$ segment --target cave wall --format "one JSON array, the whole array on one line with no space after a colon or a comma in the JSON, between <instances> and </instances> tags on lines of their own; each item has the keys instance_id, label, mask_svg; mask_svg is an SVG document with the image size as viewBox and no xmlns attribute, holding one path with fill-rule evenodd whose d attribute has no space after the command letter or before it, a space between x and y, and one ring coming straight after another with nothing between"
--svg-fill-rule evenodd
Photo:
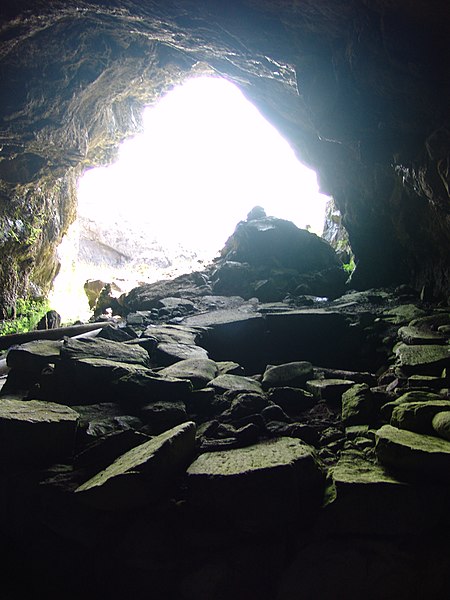
<instances>
[{"instance_id":1,"label":"cave wall","mask_svg":"<svg viewBox=\"0 0 450 600\"><path fill-rule=\"evenodd\" d=\"M47 291L57 271L56 248L76 212L75 181L85 168L112 161L120 141L140 130L142 109L192 73L215 73L234 81L291 143L302 161L317 170L323 192L333 196L342 216L358 264L351 285L360 288L406 282L436 298L449 296L450 205L449 201L450 169L449 77L444 68L448 49L450 15L445 1L381 0L238 0L90 1L6 1L0 6L0 216L0 317L10 313L17 296Z\"/></svg>"}]
</instances>

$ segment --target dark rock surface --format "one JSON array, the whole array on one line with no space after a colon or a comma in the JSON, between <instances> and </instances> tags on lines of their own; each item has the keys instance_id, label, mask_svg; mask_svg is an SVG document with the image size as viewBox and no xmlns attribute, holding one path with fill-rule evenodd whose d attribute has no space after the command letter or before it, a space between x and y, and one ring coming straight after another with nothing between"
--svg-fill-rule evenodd
<instances>
[{"instance_id":1,"label":"dark rock surface","mask_svg":"<svg viewBox=\"0 0 450 600\"><path fill-rule=\"evenodd\" d=\"M10 350L8 382L1 386L2 456L0 507L0 550L3 556L2 594L7 598L158 598L162 600L223 600L325 598L405 600L448 597L449 451L447 410L433 414L432 403L449 401L449 262L449 88L445 75L449 17L447 2L387 2L208 0L177 2L98 1L4 2L0 9L0 318L14 313L17 298L46 292L58 270L55 250L76 214L76 180L87 167L112 162L120 141L141 129L142 108L190 75L211 72L234 81L290 142L299 157L317 170L321 189L335 198L357 265L349 286L358 291L338 297L343 275L323 242L255 211L238 231L246 234L207 271L138 288L115 304L116 313L123 312L136 339L116 338L96 353L30 352L25 348ZM190 379L174 379L162 370L192 354L230 365L218 377L239 377L256 385L258 394L218 386L194 390ZM266 389L261 384L267 366L309 361L313 367L309 380ZM279 447L300 448L317 484L302 489L303 473L294 460L275 461ZM323 382L313 387L332 391L310 397L311 382L337 378L365 386L351 401ZM294 237L321 248L313 272L303 268ZM171 471L144 474L149 449L162 447ZM396 427L423 402L427 433ZM290 240L285 249L280 235L271 255L260 241L278 229ZM205 463L209 475L195 491L193 466ZM81 497L98 486L102 491L91 505ZM168 430L174 424L182 439L182 453ZM234 462L240 467L228 477L220 470ZM11 419L11 403L20 402L20 415ZM255 243L256 253L246 246L247 232ZM20 466L14 466L14 448L21 455ZM49 400L54 419L45 422ZM219 298L224 292L244 297ZM256 468L264 456L268 468ZM316 293L336 300L316 300ZM63 362L75 371L60 371Z\"/></svg>"},{"instance_id":2,"label":"dark rock surface","mask_svg":"<svg viewBox=\"0 0 450 600\"><path fill-rule=\"evenodd\" d=\"M130 335L92 338L12 347L6 361L13 367L0 394L2 514L0 527L14 547L9 561L18 567L20 558L33 548L34 564L52 585L41 579L32 589L68 598L76 586L67 574L76 566L88 580L91 591L104 592L104 580L99 581L84 560L88 555L103 572L120 572L120 587L108 591L109 598L122 597L125 591L144 598L150 583L162 599L195 598L198 586L221 597L249 598L257 588L260 598L314 596L311 575L322 593L350 589L351 598L368 589L369 574L351 579L351 567L360 564L349 543L365 549L367 565L376 581L383 579L386 553L400 551L405 571L419 561L421 582L440 593L440 584L435 588L434 569L422 561L425 547L444 578L447 550L450 447L448 432L450 398L447 361L450 334L444 327L449 310L409 298L405 304L393 289L347 294L335 300L313 299L310 308L298 310L295 300L268 304L236 297L203 296L203 279L197 290L189 290L189 314L174 324L169 313L148 321L118 322ZM257 567L254 576L246 568L227 578L230 557L240 552L258 553L263 542L272 559L263 578ZM185 359L182 351L169 367L160 348L165 345L201 352L203 358ZM419 331L422 341L439 329L440 344L405 343L405 329ZM402 596L404 585L404 572L390 572L389 589ZM48 543L45 558L38 560L34 549L44 538ZM203 582L211 562L220 578ZM335 580L329 590L325 583L334 568ZM310 565L310 555L320 551L321 559ZM306 334L301 343L291 339L302 331ZM342 565L338 547L351 565ZM61 565L61 574L55 574L55 560ZM336 344L346 351L335 355ZM341 345L351 335L352 345Z\"/></svg>"}]
</instances>

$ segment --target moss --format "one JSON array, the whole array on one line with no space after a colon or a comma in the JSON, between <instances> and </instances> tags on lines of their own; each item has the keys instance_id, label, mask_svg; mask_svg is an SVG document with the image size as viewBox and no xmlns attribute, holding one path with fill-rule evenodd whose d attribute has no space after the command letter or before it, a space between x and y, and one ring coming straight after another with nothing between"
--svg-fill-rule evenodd
<instances>
[{"instance_id":1,"label":"moss","mask_svg":"<svg viewBox=\"0 0 450 600\"><path fill-rule=\"evenodd\" d=\"M17 299L15 306L15 310L11 310L11 318L6 320L0 321L0 335L5 335L9 334L26 332L35 329L36 325L49 309L49 302L45 299Z\"/></svg>"}]
</instances>

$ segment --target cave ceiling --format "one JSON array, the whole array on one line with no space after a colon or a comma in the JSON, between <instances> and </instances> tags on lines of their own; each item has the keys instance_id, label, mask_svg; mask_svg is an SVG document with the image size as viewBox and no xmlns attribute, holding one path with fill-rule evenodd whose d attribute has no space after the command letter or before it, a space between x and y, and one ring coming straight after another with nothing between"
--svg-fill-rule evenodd
<instances>
[{"instance_id":1,"label":"cave ceiling","mask_svg":"<svg viewBox=\"0 0 450 600\"><path fill-rule=\"evenodd\" d=\"M379 0L245 0L63 1L29 1L3 2L0 8L0 216L3 220L2 251L14 256L19 269L45 290L55 273L54 248L74 217L74 181L85 168L111 162L121 140L140 130L143 106L153 103L172 86L192 74L207 73L220 75L235 83L290 142L303 162L317 170L322 190L335 198L360 265L355 283L361 287L387 283L403 278L411 283L448 291L450 144L448 108L450 98L447 62L450 17L447 1ZM5 261L0 276L4 290L11 268ZM13 229L15 221L25 221L28 210L31 226ZM424 251L432 254L432 260L424 260Z\"/></svg>"}]
</instances>

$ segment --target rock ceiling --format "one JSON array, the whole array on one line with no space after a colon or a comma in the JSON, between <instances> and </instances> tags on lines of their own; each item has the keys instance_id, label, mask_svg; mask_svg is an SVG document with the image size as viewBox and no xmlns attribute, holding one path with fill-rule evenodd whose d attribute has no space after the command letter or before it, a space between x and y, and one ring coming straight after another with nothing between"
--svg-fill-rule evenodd
<instances>
[{"instance_id":1,"label":"rock ceiling","mask_svg":"<svg viewBox=\"0 0 450 600\"><path fill-rule=\"evenodd\" d=\"M74 182L85 167L110 162L120 141L140 128L141 107L155 101L174 84L194 73L215 73L235 82L296 149L300 159L317 170L323 191L333 196L342 213L358 263L353 285L360 288L405 281L434 295L448 295L450 232L449 201L450 168L448 107L450 94L445 62L448 51L449 12L445 1L380 0L230 1L208 0L192 1L30 1L2 2L0 32L0 244L4 259L0 267L0 311L5 313L17 296L37 286L46 291L58 267L53 251L76 213Z\"/></svg>"}]
</instances>

